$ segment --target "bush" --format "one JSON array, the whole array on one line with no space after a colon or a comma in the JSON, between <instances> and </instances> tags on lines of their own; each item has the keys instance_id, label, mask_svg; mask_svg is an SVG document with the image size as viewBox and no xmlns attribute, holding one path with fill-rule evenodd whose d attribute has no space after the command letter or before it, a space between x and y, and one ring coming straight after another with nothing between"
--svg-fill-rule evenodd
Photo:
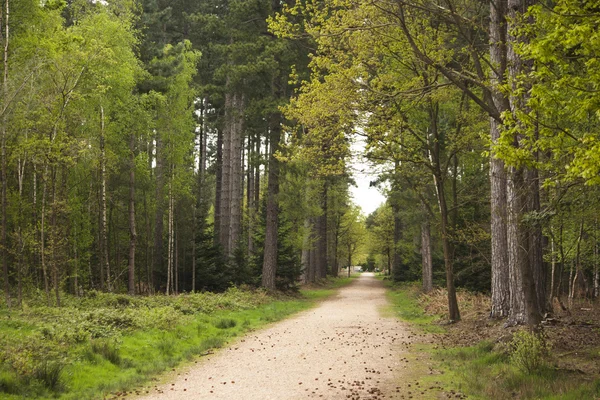
<instances>
[{"instance_id":1,"label":"bush","mask_svg":"<svg viewBox=\"0 0 600 400\"><path fill-rule=\"evenodd\" d=\"M43 361L34 371L34 378L35 378L43 383L45 387L53 391L59 391L65 388L62 379L62 374L64 366L62 363L56 362L47 361Z\"/></svg>"},{"instance_id":2,"label":"bush","mask_svg":"<svg viewBox=\"0 0 600 400\"><path fill-rule=\"evenodd\" d=\"M164 332L162 332L157 344L157 348L161 354L168 356L172 356L174 352L176 343L172 335Z\"/></svg>"},{"instance_id":3,"label":"bush","mask_svg":"<svg viewBox=\"0 0 600 400\"><path fill-rule=\"evenodd\" d=\"M543 333L535 333L523 330L515 333L512 340L509 345L510 349L510 362L522 372L529 375L538 372L545 363L545 359L549 351L549 346Z\"/></svg>"},{"instance_id":4,"label":"bush","mask_svg":"<svg viewBox=\"0 0 600 400\"><path fill-rule=\"evenodd\" d=\"M221 318L213 322L214 326L220 329L227 329L235 327L237 325L237 321L233 319L229 318Z\"/></svg>"},{"instance_id":5,"label":"bush","mask_svg":"<svg viewBox=\"0 0 600 400\"><path fill-rule=\"evenodd\" d=\"M110 362L115 365L121 365L121 358L119 348L117 343L114 340L100 339L91 342L91 349L93 353L100 355Z\"/></svg>"}]
</instances>

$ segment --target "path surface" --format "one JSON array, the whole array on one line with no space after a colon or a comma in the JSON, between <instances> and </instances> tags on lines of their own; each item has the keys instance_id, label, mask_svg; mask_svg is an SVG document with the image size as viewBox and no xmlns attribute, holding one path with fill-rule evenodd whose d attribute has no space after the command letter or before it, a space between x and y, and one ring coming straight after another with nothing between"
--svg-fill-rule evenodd
<instances>
[{"instance_id":1,"label":"path surface","mask_svg":"<svg viewBox=\"0 0 600 400\"><path fill-rule=\"evenodd\" d=\"M265 329L252 333L223 350L205 359L186 372L174 378L173 382L154 388L143 399L168 400L172 399L275 400L310 399L389 399L400 398L396 385L407 371L404 357L410 334L403 324L391 317L385 317L380 314L381 307L387 305L384 286L371 274L363 274L350 285L341 289L337 295L323 302L317 307Z\"/></svg>"}]
</instances>

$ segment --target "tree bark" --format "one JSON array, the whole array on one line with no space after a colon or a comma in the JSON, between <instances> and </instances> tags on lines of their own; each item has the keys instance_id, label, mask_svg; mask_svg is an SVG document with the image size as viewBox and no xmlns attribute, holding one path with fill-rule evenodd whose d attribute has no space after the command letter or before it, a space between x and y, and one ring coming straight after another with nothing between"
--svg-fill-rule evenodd
<instances>
[{"instance_id":1,"label":"tree bark","mask_svg":"<svg viewBox=\"0 0 600 400\"><path fill-rule=\"evenodd\" d=\"M301 258L301 262L303 267L302 276L302 280L305 284L310 282L311 255L311 250L312 245L311 238L311 222L309 217L305 217L304 222L304 233L302 251Z\"/></svg>"},{"instance_id":2,"label":"tree bark","mask_svg":"<svg viewBox=\"0 0 600 400\"><path fill-rule=\"evenodd\" d=\"M173 237L173 201L172 182L169 185L169 194L168 217L168 244L167 267L167 280L166 295L169 295L174 292L173 287L174 287L173 280L174 282L173 265L173 244L174 246Z\"/></svg>"},{"instance_id":3,"label":"tree bark","mask_svg":"<svg viewBox=\"0 0 600 400\"><path fill-rule=\"evenodd\" d=\"M429 109L430 125L431 134L429 138L430 154L433 166L433 175L440 212L440 224L446 276L446 284L448 296L448 313L449 321L455 322L460 320L460 314L457 301L456 292L453 275L453 256L452 245L450 241L449 216L443 177L445 175L441 165L441 149L438 125L438 105L432 102Z\"/></svg>"},{"instance_id":4,"label":"tree bark","mask_svg":"<svg viewBox=\"0 0 600 400\"><path fill-rule=\"evenodd\" d=\"M528 208L530 199L530 192L527 186L525 171L523 166L514 166L509 169L507 190L508 232L507 236L509 252L509 278L511 294L511 308L509 312L509 324L526 324L530 326L537 325L541 319L533 272L529 257L530 246L529 231L522 223L521 218ZM522 23L521 18L531 3L530 0L508 0L508 15L507 58L508 72L511 82L513 94L509 99L511 111L516 117L517 108L523 108L526 103L526 94L519 93L518 80L520 75L529 68L514 49L526 39L512 35ZM519 149L523 138L521 134L515 134L513 140L513 146Z\"/></svg>"},{"instance_id":5,"label":"tree bark","mask_svg":"<svg viewBox=\"0 0 600 400\"><path fill-rule=\"evenodd\" d=\"M222 206L223 178L223 148L224 136L223 129L219 129L217 133L216 163L216 180L214 220L214 234L215 244L221 245Z\"/></svg>"},{"instance_id":6,"label":"tree bark","mask_svg":"<svg viewBox=\"0 0 600 400\"><path fill-rule=\"evenodd\" d=\"M231 182L232 162L231 158L232 152L234 129L235 131L233 112L234 114L235 94L228 91L225 96L225 125L223 128L222 153L220 199L219 204L219 241L224 255L229 256L230 251L231 208L231 192L232 184Z\"/></svg>"},{"instance_id":7,"label":"tree bark","mask_svg":"<svg viewBox=\"0 0 600 400\"><path fill-rule=\"evenodd\" d=\"M327 231L328 233L327 222L328 206L327 201L329 181L325 178L323 185L323 189L321 201L322 211L322 215L318 217L318 235L317 258L317 277L321 279L326 278L327 272Z\"/></svg>"},{"instance_id":8,"label":"tree bark","mask_svg":"<svg viewBox=\"0 0 600 400\"><path fill-rule=\"evenodd\" d=\"M105 138L105 118L103 106L100 106L101 117L100 136L100 164L101 204L101 219L100 232L101 238L100 259L106 273L106 283L108 292L112 292L111 281L111 277L109 261L108 240L107 204L106 189L106 161Z\"/></svg>"},{"instance_id":9,"label":"tree bark","mask_svg":"<svg viewBox=\"0 0 600 400\"><path fill-rule=\"evenodd\" d=\"M594 278L594 290L593 294L594 298L598 298L600 295L600 275L599 262L598 257L599 259L599 253L597 232L598 222L596 217L594 228L595 232L594 239L594 270L593 274Z\"/></svg>"},{"instance_id":10,"label":"tree bark","mask_svg":"<svg viewBox=\"0 0 600 400\"><path fill-rule=\"evenodd\" d=\"M510 299L507 231L507 184L505 166L503 161L495 156L494 147L497 143L500 136L501 123L498 119L490 117L490 133L492 145L490 161L491 245L491 309L490 318L504 318L508 316L510 307ZM507 56L506 52L507 26L506 20L507 6L507 0L495 0L490 2L490 60L492 67L490 72L491 84L491 95L494 107L501 113L510 108L508 99L502 92L500 87L505 84L505 78L507 70Z\"/></svg>"},{"instance_id":11,"label":"tree bark","mask_svg":"<svg viewBox=\"0 0 600 400\"><path fill-rule=\"evenodd\" d=\"M155 140L155 152L156 156L155 177L156 184L155 193L155 197L156 205L154 219L154 240L152 282L158 286L158 281L154 278L154 274L158 274L164 270L164 241L163 237L164 225L164 211L165 204L164 197L165 175L165 164L164 145L160 132L157 132Z\"/></svg>"},{"instance_id":12,"label":"tree bark","mask_svg":"<svg viewBox=\"0 0 600 400\"><path fill-rule=\"evenodd\" d=\"M268 179L267 187L268 191L267 198L266 221L265 231L264 254L262 272L262 286L268 289L275 289L275 282L277 263L278 225L278 213L279 173L279 161L276 156L281 138L281 130L280 115L277 113L271 117L270 136L270 140L271 144L270 149Z\"/></svg>"},{"instance_id":13,"label":"tree bark","mask_svg":"<svg viewBox=\"0 0 600 400\"><path fill-rule=\"evenodd\" d=\"M231 215L229 244L228 255L233 255L235 250L240 246L242 218L243 184L243 164L242 160L244 136L243 133L244 112L245 100L243 94L239 93L234 98L233 129L232 134L231 159Z\"/></svg>"},{"instance_id":14,"label":"tree bark","mask_svg":"<svg viewBox=\"0 0 600 400\"><path fill-rule=\"evenodd\" d=\"M431 292L433 288L432 263L431 242L430 229L430 225L429 221L426 217L421 224L421 244L422 266L422 281L423 291L427 293Z\"/></svg>"},{"instance_id":15,"label":"tree bark","mask_svg":"<svg viewBox=\"0 0 600 400\"><path fill-rule=\"evenodd\" d=\"M532 326L537 325L541 320L533 276L529 263L529 238L526 230L521 225L520 217L526 208L527 199L526 195L527 191L524 180L524 172L522 168L510 167L509 172L509 181L507 190L508 216L509 269L510 299L509 324L514 325L524 324Z\"/></svg>"},{"instance_id":16,"label":"tree bark","mask_svg":"<svg viewBox=\"0 0 600 400\"><path fill-rule=\"evenodd\" d=\"M542 227L540 222L534 221L531 227L529 226L530 233L529 236L529 261L533 276L536 292L539 310L542 315L547 311L547 300L546 285L547 281L546 276L546 271L543 259L543 236ZM527 211L539 214L541 209L540 200L540 194L539 175L537 170L533 169L526 169L526 182L528 189L528 200Z\"/></svg>"},{"instance_id":17,"label":"tree bark","mask_svg":"<svg viewBox=\"0 0 600 400\"><path fill-rule=\"evenodd\" d=\"M7 307L11 308L11 303L8 262L7 219L7 156L6 147L7 123L6 112L2 117L2 127L0 130L0 142L1 166L0 177L2 181L0 190L1 194L0 204L2 209L1 211L2 225L0 235L0 241L2 263L5 299ZM10 13L9 0L5 0L4 24L5 32L4 37L3 66L4 70L3 79L3 92L5 97L8 90L8 61L9 39L9 19ZM2 25L2 11L0 6L0 32Z\"/></svg>"},{"instance_id":18,"label":"tree bark","mask_svg":"<svg viewBox=\"0 0 600 400\"><path fill-rule=\"evenodd\" d=\"M249 136L247 150L248 154L247 158L248 162L247 177L246 183L247 183L246 193L247 213L247 249L250 256L254 254L255 251L254 246L254 221L256 212L254 190L254 174L256 166L255 163L254 144L256 137Z\"/></svg>"},{"instance_id":19,"label":"tree bark","mask_svg":"<svg viewBox=\"0 0 600 400\"><path fill-rule=\"evenodd\" d=\"M129 205L128 209L129 215L129 226L130 240L129 247L128 270L128 291L130 295L135 295L135 258L137 239L135 215L135 170L136 166L135 161L135 134L130 134L129 147L130 154L129 167L130 168L129 175Z\"/></svg>"}]
</instances>

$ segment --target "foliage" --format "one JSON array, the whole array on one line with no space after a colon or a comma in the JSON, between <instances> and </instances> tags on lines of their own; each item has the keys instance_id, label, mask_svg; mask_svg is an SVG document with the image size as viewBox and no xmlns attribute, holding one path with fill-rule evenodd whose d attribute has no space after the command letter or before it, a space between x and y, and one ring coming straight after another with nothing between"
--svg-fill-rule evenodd
<instances>
[{"instance_id":1,"label":"foliage","mask_svg":"<svg viewBox=\"0 0 600 400\"><path fill-rule=\"evenodd\" d=\"M526 374L533 374L539 371L544 366L544 362L549 352L549 348L543 333L530 332L525 330L520 330L513 335L513 338L509 345L510 349L510 362L518 368L522 372Z\"/></svg>"},{"instance_id":2,"label":"foliage","mask_svg":"<svg viewBox=\"0 0 600 400\"><path fill-rule=\"evenodd\" d=\"M317 300L332 294L332 290L321 289L305 292L301 295L275 297L263 291L253 291L231 288L223 293L199 293L176 296L133 296L96 292L82 299L64 295L65 308L60 310L31 302L26 311L2 311L0 329L0 395L16 395L29 398L50 398L61 394L68 398L89 398L135 385L179 363L221 346L232 338L311 306ZM328 284L325 288L346 284L349 280L340 280ZM43 295L39 302L44 304ZM81 332L77 336L71 332Z\"/></svg>"}]
</instances>

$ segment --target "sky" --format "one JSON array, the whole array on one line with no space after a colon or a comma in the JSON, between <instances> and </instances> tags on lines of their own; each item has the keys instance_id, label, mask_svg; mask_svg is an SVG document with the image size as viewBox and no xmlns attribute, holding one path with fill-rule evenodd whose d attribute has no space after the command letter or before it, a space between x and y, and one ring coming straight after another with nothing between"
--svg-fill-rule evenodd
<instances>
[{"instance_id":1,"label":"sky","mask_svg":"<svg viewBox=\"0 0 600 400\"><path fill-rule=\"evenodd\" d=\"M353 157L351 163L351 167L353 171L353 178L355 179L357 186L351 186L350 191L356 205L360 206L364 214L368 215L377 209L386 199L381 193L379 189L375 187L370 187L370 182L377 180L377 171L371 167L366 159L362 156L365 146L364 138L357 135L351 146Z\"/></svg>"},{"instance_id":2,"label":"sky","mask_svg":"<svg viewBox=\"0 0 600 400\"><path fill-rule=\"evenodd\" d=\"M357 184L357 187L351 186L350 191L354 200L354 203L361 207L364 214L368 215L377 209L386 199L376 187L369 187L371 181L375 181L376 177L367 173L363 174L354 174L354 178Z\"/></svg>"}]
</instances>

